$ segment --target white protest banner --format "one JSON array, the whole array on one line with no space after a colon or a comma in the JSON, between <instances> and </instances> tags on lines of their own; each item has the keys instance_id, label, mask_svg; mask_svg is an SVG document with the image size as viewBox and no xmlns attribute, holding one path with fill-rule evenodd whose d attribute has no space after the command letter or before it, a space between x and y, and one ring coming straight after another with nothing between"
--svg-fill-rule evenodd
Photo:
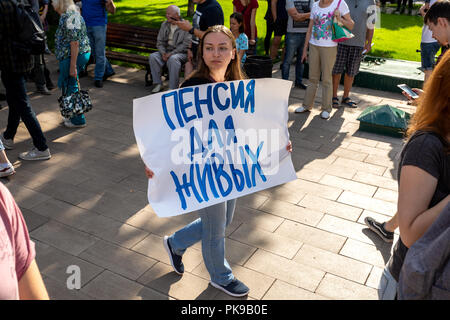
<instances>
[{"instance_id":1,"label":"white protest banner","mask_svg":"<svg viewBox=\"0 0 450 320\"><path fill-rule=\"evenodd\" d=\"M297 179L292 163L290 153L286 150L289 140L287 125L288 117L288 99L292 82L276 79L255 79L207 84L168 91L133 100L133 126L138 147L143 161L154 173L154 177L149 179L148 192L149 203L160 218L186 213L231 199L236 198Z\"/></svg>"}]
</instances>

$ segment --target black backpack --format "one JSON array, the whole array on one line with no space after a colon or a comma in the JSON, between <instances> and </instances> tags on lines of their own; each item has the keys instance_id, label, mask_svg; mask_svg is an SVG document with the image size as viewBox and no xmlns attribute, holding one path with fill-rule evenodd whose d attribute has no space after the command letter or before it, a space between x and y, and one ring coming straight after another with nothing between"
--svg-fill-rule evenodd
<instances>
[{"instance_id":1,"label":"black backpack","mask_svg":"<svg viewBox=\"0 0 450 320\"><path fill-rule=\"evenodd\" d=\"M46 36L38 13L34 11L28 1L18 0L11 0L15 7L16 13L17 27L18 27L16 35L13 40L13 48L23 54L39 55L45 53L46 41Z\"/></svg>"}]
</instances>

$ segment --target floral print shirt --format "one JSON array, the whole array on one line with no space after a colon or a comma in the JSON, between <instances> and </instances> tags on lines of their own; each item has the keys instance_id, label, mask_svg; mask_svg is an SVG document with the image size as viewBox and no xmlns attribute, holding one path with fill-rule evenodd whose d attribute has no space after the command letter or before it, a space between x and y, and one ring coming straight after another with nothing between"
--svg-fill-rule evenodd
<instances>
[{"instance_id":1,"label":"floral print shirt","mask_svg":"<svg viewBox=\"0 0 450 320\"><path fill-rule=\"evenodd\" d=\"M89 38L88 37L85 23L79 12L75 11L69 11L61 15L58 27L55 34L55 54L57 59L61 61L70 57L71 53L70 42L75 41L79 41L79 54L83 53L90 52Z\"/></svg>"},{"instance_id":2,"label":"floral print shirt","mask_svg":"<svg viewBox=\"0 0 450 320\"><path fill-rule=\"evenodd\" d=\"M337 46L337 43L332 41L332 26L334 11L338 7L339 0L334 0L327 8L322 8L318 5L320 1L315 2L311 10L311 18L313 21L313 26L311 36L310 43L317 46L326 47L332 47ZM349 9L345 1L341 0L339 7L340 14L342 16L349 13Z\"/></svg>"},{"instance_id":3,"label":"floral print shirt","mask_svg":"<svg viewBox=\"0 0 450 320\"><path fill-rule=\"evenodd\" d=\"M244 54L243 55L241 61L242 65L245 62L246 58L246 53L245 51L248 50L248 38L246 34L242 32L236 40L236 47L237 51L244 50Z\"/></svg>"},{"instance_id":4,"label":"floral print shirt","mask_svg":"<svg viewBox=\"0 0 450 320\"><path fill-rule=\"evenodd\" d=\"M326 40L332 37L332 22L333 12L331 12L331 11L324 14L318 13L315 14L313 18L313 29L312 33L313 37L315 40L319 40L323 39Z\"/></svg>"}]
</instances>

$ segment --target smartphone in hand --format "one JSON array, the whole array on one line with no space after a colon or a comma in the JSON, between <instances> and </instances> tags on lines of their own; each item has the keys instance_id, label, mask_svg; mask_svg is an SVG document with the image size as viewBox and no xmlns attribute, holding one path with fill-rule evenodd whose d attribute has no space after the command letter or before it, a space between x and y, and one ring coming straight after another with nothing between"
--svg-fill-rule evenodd
<instances>
[{"instance_id":1,"label":"smartphone in hand","mask_svg":"<svg viewBox=\"0 0 450 320\"><path fill-rule=\"evenodd\" d=\"M419 98L419 95L412 90L408 85L404 84L398 84L397 86L403 91L410 95L412 99L416 99Z\"/></svg>"}]
</instances>

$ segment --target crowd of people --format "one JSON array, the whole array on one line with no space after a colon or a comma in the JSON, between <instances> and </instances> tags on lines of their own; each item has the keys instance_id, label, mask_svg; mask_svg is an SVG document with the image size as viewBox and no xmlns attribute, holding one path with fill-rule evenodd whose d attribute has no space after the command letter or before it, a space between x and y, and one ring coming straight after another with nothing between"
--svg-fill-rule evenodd
<instances>
[{"instance_id":1,"label":"crowd of people","mask_svg":"<svg viewBox=\"0 0 450 320\"><path fill-rule=\"evenodd\" d=\"M31 78L36 83L36 90L39 94L50 95L54 86L45 63L44 53L51 53L46 45L45 52L35 55L25 50L18 50L15 44L17 28L17 3L10 0L0 0L0 63L1 79L6 91L5 99L9 107L6 131L0 134L0 178L14 174L15 170L4 150L14 149L14 140L20 121L24 123L32 139L34 147L30 150L19 154L19 158L26 161L47 160L52 157L45 137L27 94L26 80ZM58 86L64 95L77 92L79 88L78 74L84 71L92 51L96 61L94 82L96 87L103 87L103 81L110 76L114 75L114 71L105 56L105 50L107 11L112 13L116 10L113 0L98 1L90 0L81 0L85 6L82 14L72 0L52 0L53 8L61 16L55 36L55 55L59 62L59 71ZM2 280L0 287L0 299L50 299L36 263L34 243L30 239L27 227L21 212L7 188L0 183L0 244L1 249L0 262L0 276ZM48 10L49 0L30 0L28 3L39 16L43 28L47 28L46 17ZM64 118L63 123L67 128L82 127L86 125L84 113L70 118Z\"/></svg>"},{"instance_id":2,"label":"crowd of people","mask_svg":"<svg viewBox=\"0 0 450 320\"><path fill-rule=\"evenodd\" d=\"M448 146L450 142L450 108L448 90L440 91L448 85L449 55L444 56L450 40L450 2L444 1L433 7L434 1L424 3L420 11L424 19L421 48L422 68L425 74L425 93L419 89L414 90L423 96L416 103L420 107L414 116L408 132L408 141L403 149L398 176L399 186L399 212L389 222L392 230L384 233L383 225L368 216L366 224L386 241L393 242L393 231L398 225L402 225L399 240L394 248L394 253L386 268L380 283L379 292L380 299L396 299L400 273L408 248L424 234L441 214L450 200L450 156ZM349 97L354 78L358 72L362 57L371 50L375 23L374 17L375 1L337 0L301 1L289 0L271 0L265 17L268 31L264 44L266 53L275 59L282 35L285 35L285 50L281 67L283 79L289 79L289 68L296 54L295 86L306 89L303 105L294 111L299 113L311 110L320 79L322 80L322 118L329 119L332 108L343 106L353 108L358 106ZM200 218L172 235L164 238L164 244L175 272L181 275L184 271L182 256L187 247L201 240L204 247L203 256L214 286L233 296L247 295L249 288L236 279L232 282L232 272L224 256L224 241L225 229L232 219L235 203L229 201L206 209ZM181 86L231 80L214 73L214 66L207 63L204 49L213 50L215 42L203 37L212 30L219 30L214 25L223 20L223 13L217 14L217 9L221 6L214 0L199 0L193 26L187 20L178 24L180 28L200 38L201 72L185 73L187 79ZM336 17L355 37L338 44L331 39L332 17ZM238 43L255 37L254 16L253 12L242 30L231 32L237 40L245 31L247 37L228 47L236 50ZM230 20L230 27L235 31L242 22L243 12L234 12ZM428 84L435 63L434 57L441 45L443 60ZM303 64L308 59L309 66L309 85L302 84ZM345 72L344 91L340 104L337 94L341 76ZM256 13L257 1L232 1L245 3ZM154 173L146 167L147 177L152 178ZM271 46L270 41L273 31L276 36ZM425 185L429 188L426 195L422 192ZM214 13L219 21L211 22ZM217 278L219 270L225 278ZM216 249L211 251L212 242ZM221 55L217 50L217 58ZM240 7L235 5L234 10Z\"/></svg>"},{"instance_id":3,"label":"crowd of people","mask_svg":"<svg viewBox=\"0 0 450 320\"><path fill-rule=\"evenodd\" d=\"M398 211L390 221L381 223L368 216L365 223L385 241L393 242L395 228L400 227L400 236L380 281L379 291L380 299L391 299L408 296L408 279L401 275L402 267L408 260L408 250L431 229L436 221L449 212L450 192L450 54L447 50L450 42L450 0L432 0L419 9L424 18L422 41L422 67L427 77L423 90L415 89L420 96L417 100L407 97L417 108L407 132L407 141L401 153L397 178L399 183ZM289 79L290 65L296 55L295 86L306 89L303 105L294 111L300 113L312 110L320 79L323 85L321 118L329 119L333 107L358 107L348 96L363 55L370 51L374 32L373 10L374 0L271 0L265 17L270 35L264 43L265 52L273 58L277 56L281 38L285 35L285 49L281 67L283 79ZM162 90L162 71L165 65L169 71L169 89L179 88L180 71L184 65L184 81L180 87L245 79L244 65L246 57L256 52L258 38L255 20L258 4L258 0L233 0L233 13L229 18L230 29L226 27L222 8L216 0L193 0L197 5L192 23L182 18L179 7L170 5L158 34L157 51L148 56L154 85L152 94ZM44 135L26 92L25 75L34 69L37 91L47 95L52 83L45 79L45 60L42 54L33 57L29 54L16 51L11 36L14 32L14 4L12 0L0 0L0 40L0 69L9 108L7 129L0 136L0 177L15 173L5 151L14 147L14 139L20 120L25 123L35 148L18 156L24 160L45 160L51 157ZM52 0L53 8L61 16L55 36L55 55L59 62L58 86L64 94L79 91L79 74L85 71L91 55L96 57L94 85L99 88L114 71L105 56L107 13L114 13L116 9L113 1L81 0L82 10L71 0ZM164 237L163 244L175 272L181 276L185 272L182 258L185 250L201 240L203 260L211 278L211 285L234 297L247 296L250 289L235 277L225 257L225 230L232 220L236 203L235 199L198 210L199 218L171 235ZM7 189L0 183L0 242L6 244L6 260L0 258L0 275L8 269L7 286L0 286L0 298L49 298L35 262L34 244L30 239L21 213ZM333 18L353 33L353 37L339 44L331 40ZM86 117L82 114L64 120L64 125L70 128L86 126ZM447 287L441 289L448 292L448 264L438 266L443 270L433 270L439 283L447 283ZM345 71L344 92L340 103L336 93L341 77ZM44 0L39 2L41 19L44 23L49 3ZM303 84L303 64L307 60L309 65L309 85ZM437 43L444 48L434 70L434 56L437 51ZM151 168L144 167L147 178L152 179L155 175ZM18 238L13 241L6 234L13 234ZM290 142L286 149L292 153L292 146ZM270 45L272 33L276 36ZM439 291L433 297L440 298Z\"/></svg>"},{"instance_id":4,"label":"crowd of people","mask_svg":"<svg viewBox=\"0 0 450 320\"><path fill-rule=\"evenodd\" d=\"M296 109L297 113L307 112L312 109L320 79L322 82L322 111L320 115L323 119L328 119L333 108L345 107L357 109L357 105L349 96L355 77L359 71L361 62L364 56L371 51L376 19L376 0L349 0L345 1L333 0L268 0L267 10L265 16L267 30L264 40L264 52L274 60L277 59L282 37L286 37L280 64L282 78L289 80L291 63L296 59L294 85L299 88L306 90L303 105ZM149 57L154 85L152 93L156 93L162 90L161 72L166 65L169 70L169 89L178 88L180 71L185 64L184 74L185 78L195 69L198 40L206 29L211 26L224 24L223 12L219 3L215 0L193 0L198 5L192 24L182 18L176 6L169 6L166 15L167 19L161 26L158 38L158 51ZM257 29L255 20L259 5L257 0L233 0L233 13L230 18L229 24L236 40L243 69L247 56L255 54L257 45ZM435 56L441 47L437 40L433 38L430 29L424 24L420 43L422 67L426 82L435 64ZM353 37L343 42L337 43L331 39L333 15L337 17L341 24L351 30ZM303 81L304 64L307 60L309 67L309 88ZM178 37L179 44L173 42L174 33L183 34L183 39L193 37L192 42L187 44ZM436 0L427 0L419 11L422 17ZM344 88L342 98L338 98L338 87L344 72ZM175 10L176 14L171 17L171 10ZM171 53L177 54L169 61ZM444 52L446 43L442 44Z\"/></svg>"},{"instance_id":5,"label":"crowd of people","mask_svg":"<svg viewBox=\"0 0 450 320\"><path fill-rule=\"evenodd\" d=\"M265 53L276 60L282 37L285 36L285 48L281 64L282 78L288 80L292 62L296 55L295 76L295 86L306 90L304 104L295 111L299 113L309 111L312 107L320 79L322 79L323 100L321 118L329 119L332 106L337 108L341 105L354 108L356 104L350 99L349 94L354 77L358 72L363 50L367 53L371 50L374 22L367 21L373 14L374 0L361 1L349 0L349 7L345 1L333 0L310 1L290 0L269 0L265 18L267 22L267 32L264 42ZM224 24L223 10L218 2L209 0L193 0L198 4L192 25L180 17L179 8L173 6L167 7L166 19L161 26L158 37L158 51L150 56L150 67L152 72L154 85L152 94L162 91L161 70L166 64L169 71L169 89L177 89L181 67L186 62L184 74L186 78L195 69L197 40L208 27ZM241 62L244 66L247 55L256 54L257 40L256 14L259 6L257 0L233 0L233 12L229 24L237 43ZM355 37L339 45L331 39L331 18L334 14L344 26L352 30ZM341 75L346 70L344 94L340 105L337 95L338 86ZM194 36L191 44L180 40L178 44L173 42L174 32L182 33L184 30L183 39L188 38L190 33ZM309 88L303 82L303 69L309 53ZM169 60L171 53L178 54ZM271 45L272 32L274 37Z\"/></svg>"},{"instance_id":6,"label":"crowd of people","mask_svg":"<svg viewBox=\"0 0 450 320\"><path fill-rule=\"evenodd\" d=\"M0 54L0 66L2 81L6 91L6 97L9 107L8 122L6 130L0 136L0 149L1 155L0 176L13 175L15 171L4 152L4 149L14 149L14 139L20 120L24 122L29 133L32 138L34 147L30 150L19 155L21 160L49 160L51 156L45 137L26 92L26 80L30 78L35 81L37 93L49 95L54 87L49 71L45 65L44 53L36 55L16 50L12 36L16 27L15 18L15 6L7 1L3 1L1 14L5 18L1 20L2 44ZM75 5L74 0L53 0L52 5L54 9L60 16L58 27L55 34L55 55L59 62L59 71L58 86L61 90L63 96L79 91L78 75L84 71L92 53L95 58L95 69L94 86L102 88L104 81L115 73L105 55L107 12L114 13L116 9L113 0L98 1L90 0L78 0L80 6ZM30 0L29 3L35 11L39 12L40 20L44 29L47 29L46 17L48 12L49 0ZM63 118L63 125L70 128L86 127L86 119L84 113L68 118ZM50 53L46 43L45 53ZM79 7L84 4L84 9L80 12Z\"/></svg>"}]
</instances>

